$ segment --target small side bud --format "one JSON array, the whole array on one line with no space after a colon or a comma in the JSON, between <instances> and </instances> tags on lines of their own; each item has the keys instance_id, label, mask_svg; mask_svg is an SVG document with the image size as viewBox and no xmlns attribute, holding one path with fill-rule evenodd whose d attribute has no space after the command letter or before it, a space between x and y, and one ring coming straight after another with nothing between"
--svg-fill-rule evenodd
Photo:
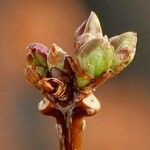
<instances>
[{"instance_id":1,"label":"small side bud","mask_svg":"<svg viewBox=\"0 0 150 150\"><path fill-rule=\"evenodd\" d=\"M44 45L40 43L34 43L30 44L27 48L27 65L31 65L33 64L38 66L45 67L47 66L47 58L48 48Z\"/></svg>"},{"instance_id":2,"label":"small side bud","mask_svg":"<svg viewBox=\"0 0 150 150\"><path fill-rule=\"evenodd\" d=\"M117 73L119 72L129 65L132 61L135 55L136 50L137 38L137 34L133 32L128 32L124 33L120 35L113 37L109 39L110 43L114 46L115 53L114 54L112 65L111 64L111 69L114 70L114 74L116 70L116 74Z\"/></svg>"},{"instance_id":3,"label":"small side bud","mask_svg":"<svg viewBox=\"0 0 150 150\"><path fill-rule=\"evenodd\" d=\"M49 70L51 70L52 67L55 67L61 70L65 69L64 68L65 56L66 58L67 53L61 48L55 44L52 44L52 47L50 51L49 52L47 60Z\"/></svg>"},{"instance_id":4,"label":"small side bud","mask_svg":"<svg viewBox=\"0 0 150 150\"><path fill-rule=\"evenodd\" d=\"M30 44L27 48L27 55L26 68L25 73L27 81L29 82L36 87L40 88L39 87L37 84L42 78L46 76L47 72L47 58L48 48L42 44L38 43L34 43Z\"/></svg>"}]
</instances>

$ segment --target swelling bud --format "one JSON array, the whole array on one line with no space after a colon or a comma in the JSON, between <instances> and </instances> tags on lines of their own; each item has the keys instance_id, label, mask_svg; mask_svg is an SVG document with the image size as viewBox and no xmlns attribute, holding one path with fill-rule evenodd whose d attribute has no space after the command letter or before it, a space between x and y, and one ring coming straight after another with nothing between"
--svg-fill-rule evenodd
<instances>
[{"instance_id":1,"label":"swelling bud","mask_svg":"<svg viewBox=\"0 0 150 150\"><path fill-rule=\"evenodd\" d=\"M47 72L47 57L48 49L45 45L38 43L34 43L30 44L27 48L27 56L26 67L25 74L28 82L29 82L37 87L38 87L37 82L38 84L38 81L42 79L42 78L46 76Z\"/></svg>"},{"instance_id":2,"label":"swelling bud","mask_svg":"<svg viewBox=\"0 0 150 150\"><path fill-rule=\"evenodd\" d=\"M78 63L80 68L89 75L92 79L97 77L101 75L103 72L107 71L110 67L112 62L113 52L113 47L108 41L108 40L107 36L103 36L101 25L97 15L93 12L92 11L88 19L85 21L83 23L75 32L75 39L74 43L75 47L75 51L76 59ZM76 81L75 81L78 88L84 87L85 86L90 83L90 78L89 80L85 79L82 75L78 74L76 76Z\"/></svg>"},{"instance_id":3,"label":"swelling bud","mask_svg":"<svg viewBox=\"0 0 150 150\"><path fill-rule=\"evenodd\" d=\"M95 78L101 75L101 74L109 69L112 63L113 53L113 48L109 43L108 41L103 38L99 39L94 39L86 43L80 50L76 57L77 60L80 65L80 68L90 75L93 78ZM79 75L77 75L77 80L76 78L77 86L79 87L83 87L90 82L90 80L86 80Z\"/></svg>"},{"instance_id":4,"label":"swelling bud","mask_svg":"<svg viewBox=\"0 0 150 150\"><path fill-rule=\"evenodd\" d=\"M79 73L76 73L75 77L75 81L77 88L83 88L90 85L92 83L93 85L97 85L97 83L101 83L101 81L103 81L102 83L117 74L121 71L131 63L135 55L137 40L137 34L133 32L127 32L120 35L115 36L109 39L106 35L104 37L103 35L101 27L100 22L98 18L94 12L91 12L89 18L85 21L83 23L76 31L75 34L75 39L74 43L75 47L75 57L79 66L81 70L80 72L85 72L83 73L90 76L90 78L86 80L85 76Z\"/></svg>"}]
</instances>

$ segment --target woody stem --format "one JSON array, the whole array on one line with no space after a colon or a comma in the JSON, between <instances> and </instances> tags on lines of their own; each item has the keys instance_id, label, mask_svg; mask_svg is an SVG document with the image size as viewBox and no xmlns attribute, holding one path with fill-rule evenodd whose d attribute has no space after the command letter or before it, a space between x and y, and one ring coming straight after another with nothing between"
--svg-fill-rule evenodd
<instances>
[{"instance_id":1,"label":"woody stem","mask_svg":"<svg viewBox=\"0 0 150 150\"><path fill-rule=\"evenodd\" d=\"M83 117L75 116L69 116L67 112L64 116L63 114L62 117L58 119L56 117L57 125L57 129L59 137L60 149L61 150L82 150L82 131L83 121Z\"/></svg>"}]
</instances>

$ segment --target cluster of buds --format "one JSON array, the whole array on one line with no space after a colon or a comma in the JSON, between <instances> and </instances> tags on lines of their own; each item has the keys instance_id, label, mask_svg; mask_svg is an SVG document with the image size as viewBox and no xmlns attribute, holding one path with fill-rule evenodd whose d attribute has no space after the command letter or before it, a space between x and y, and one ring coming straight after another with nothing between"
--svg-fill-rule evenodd
<instances>
[{"instance_id":1,"label":"cluster of buds","mask_svg":"<svg viewBox=\"0 0 150 150\"><path fill-rule=\"evenodd\" d=\"M65 148L68 150L76 149L80 149L80 142L76 140L75 135L80 139L79 134L73 133L79 130L73 130L74 127L79 125L83 126L83 122L82 117L90 116L96 114L100 108L100 103L93 94L93 89L107 80L112 77L116 75L129 65L133 59L135 54L137 39L136 33L132 32L127 32L110 38L106 35L104 35L98 18L94 12L91 13L88 19L82 23L80 27L75 31L74 38L74 50L75 56L73 57L67 54L68 53L54 43L50 49L42 44L38 43L33 43L27 47L27 60L25 73L27 81L40 90L44 96L44 98L39 104L39 109L43 114L48 115L55 117L59 126L59 132L61 126L61 149ZM71 140L72 144L69 144Z\"/></svg>"},{"instance_id":2,"label":"cluster of buds","mask_svg":"<svg viewBox=\"0 0 150 150\"><path fill-rule=\"evenodd\" d=\"M78 73L76 73L76 86L80 88L83 88L91 84L95 78L103 79L103 81L105 81L111 77L117 74L121 71L133 60L135 53L137 40L137 36L136 33L132 32L127 32L110 38L109 39L107 35L103 35L103 34L100 23L95 13L93 11L90 16L87 21L86 21L76 30L75 35L74 46L75 44L75 57L79 66L80 69L86 73L89 77L88 79ZM100 80L101 81L97 83L97 85L103 82Z\"/></svg>"}]
</instances>

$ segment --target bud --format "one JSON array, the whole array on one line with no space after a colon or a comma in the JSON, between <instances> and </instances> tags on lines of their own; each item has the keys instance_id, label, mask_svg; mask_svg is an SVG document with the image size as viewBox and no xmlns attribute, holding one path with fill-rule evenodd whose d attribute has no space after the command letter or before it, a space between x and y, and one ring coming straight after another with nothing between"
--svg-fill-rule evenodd
<instances>
[{"instance_id":1,"label":"bud","mask_svg":"<svg viewBox=\"0 0 150 150\"><path fill-rule=\"evenodd\" d=\"M101 39L94 39L88 42L83 46L81 48L79 52L76 56L76 58L80 66L80 68L90 75L93 78L95 78L101 75L101 74L109 69L112 63L113 53L113 48L108 41L104 38L99 38ZM83 78L79 75L77 75L77 86L79 87L83 87L91 81Z\"/></svg>"},{"instance_id":2,"label":"bud","mask_svg":"<svg viewBox=\"0 0 150 150\"><path fill-rule=\"evenodd\" d=\"M124 69L124 68L128 66L127 65L131 63L135 55L137 40L137 34L133 32L128 32L124 33L120 35L113 37L109 39L110 43L114 46L114 51L115 49L113 61L111 67L112 71L113 69L115 74L115 72L117 73Z\"/></svg>"},{"instance_id":3,"label":"bud","mask_svg":"<svg viewBox=\"0 0 150 150\"><path fill-rule=\"evenodd\" d=\"M52 47L48 54L47 62L48 66L48 69L51 70L51 68L55 67L61 70L64 70L64 64L67 53L61 48L55 44L52 44Z\"/></svg>"},{"instance_id":4,"label":"bud","mask_svg":"<svg viewBox=\"0 0 150 150\"><path fill-rule=\"evenodd\" d=\"M99 33L103 34L102 33L102 30L99 19L98 19L97 15L93 12L92 11L89 17L85 26L84 33L90 33L96 35Z\"/></svg>"},{"instance_id":5,"label":"bud","mask_svg":"<svg viewBox=\"0 0 150 150\"><path fill-rule=\"evenodd\" d=\"M76 30L75 35L75 42L74 40L76 58L78 62L81 69L87 73L93 78L95 78L99 76L108 69L110 68L112 62L113 52L114 51L113 48L108 41L108 40L107 36L103 36L103 35L99 19L98 18L94 12L91 12L91 13L87 21L86 21ZM79 74L77 75L76 76L76 82L78 87L83 87L89 83L91 81L87 79L86 79L82 76Z\"/></svg>"},{"instance_id":6,"label":"bud","mask_svg":"<svg viewBox=\"0 0 150 150\"><path fill-rule=\"evenodd\" d=\"M104 81L120 72L122 70L133 60L135 53L137 40L137 36L136 33L132 32L127 32L109 39L106 35L104 37L103 35L100 23L98 19L98 18L94 12L91 12L91 13L88 19L76 30L75 35L75 42L74 40L75 49L76 59L79 65L79 68L91 77L93 81L92 82L95 82L95 80ZM76 73L75 78L76 76L76 83L78 88L84 87L89 85L91 84L91 79L86 79L83 74L82 76L80 73ZM105 80L105 73L109 74L109 77L107 75ZM110 74L108 73L111 72Z\"/></svg>"},{"instance_id":7,"label":"bud","mask_svg":"<svg viewBox=\"0 0 150 150\"><path fill-rule=\"evenodd\" d=\"M46 76L47 70L47 56L48 48L42 44L38 43L32 43L34 44L30 44L27 48L27 56L26 69L25 71L26 77L28 81L29 82L37 87L38 86L37 84L39 80Z\"/></svg>"},{"instance_id":8,"label":"bud","mask_svg":"<svg viewBox=\"0 0 150 150\"><path fill-rule=\"evenodd\" d=\"M99 20L97 16L94 12L91 12L90 16L89 16L88 20L84 21L81 25L75 32L74 37L75 37L74 41L75 53L77 53L82 45L83 45L89 41L93 39L102 37L103 33L102 32L101 26Z\"/></svg>"},{"instance_id":9,"label":"bud","mask_svg":"<svg viewBox=\"0 0 150 150\"><path fill-rule=\"evenodd\" d=\"M27 48L27 65L30 65L34 64L38 66L45 67L47 66L47 58L48 48L44 45L40 43L34 43L30 44Z\"/></svg>"}]
</instances>

